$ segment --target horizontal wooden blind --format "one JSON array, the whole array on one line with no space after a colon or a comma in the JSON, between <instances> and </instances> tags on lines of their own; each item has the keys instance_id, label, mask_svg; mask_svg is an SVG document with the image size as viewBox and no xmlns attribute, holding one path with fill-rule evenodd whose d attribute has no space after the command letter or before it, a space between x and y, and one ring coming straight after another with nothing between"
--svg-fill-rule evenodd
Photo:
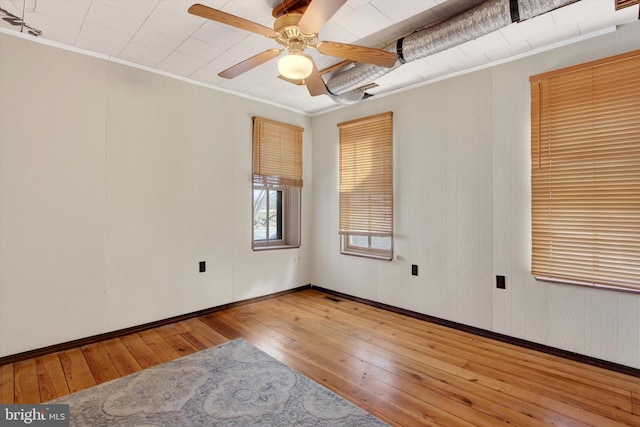
<instances>
[{"instance_id":1,"label":"horizontal wooden blind","mask_svg":"<svg viewBox=\"0 0 640 427\"><path fill-rule=\"evenodd\" d=\"M640 4L640 0L615 0L615 10L619 10L628 7L635 5Z\"/></svg>"},{"instance_id":2,"label":"horizontal wooden blind","mask_svg":"<svg viewBox=\"0 0 640 427\"><path fill-rule=\"evenodd\" d=\"M302 187L302 134L304 129L299 127L259 117L253 117L253 180L254 184L277 186Z\"/></svg>"},{"instance_id":3,"label":"horizontal wooden blind","mask_svg":"<svg viewBox=\"0 0 640 427\"><path fill-rule=\"evenodd\" d=\"M640 50L579 66L531 77L532 169L532 273L540 278L640 291Z\"/></svg>"},{"instance_id":4,"label":"horizontal wooden blind","mask_svg":"<svg viewBox=\"0 0 640 427\"><path fill-rule=\"evenodd\" d=\"M364 118L338 124L340 137L339 218L339 233L350 234L374 236L391 236L393 231L392 137L392 111Z\"/></svg>"}]
</instances>

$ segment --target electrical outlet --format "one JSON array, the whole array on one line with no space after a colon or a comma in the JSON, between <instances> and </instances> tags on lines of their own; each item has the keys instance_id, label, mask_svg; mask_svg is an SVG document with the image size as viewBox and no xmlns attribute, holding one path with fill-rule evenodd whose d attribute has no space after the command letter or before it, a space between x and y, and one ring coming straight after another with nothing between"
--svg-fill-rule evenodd
<instances>
[{"instance_id":1,"label":"electrical outlet","mask_svg":"<svg viewBox=\"0 0 640 427\"><path fill-rule=\"evenodd\" d=\"M199 272L201 272L201 273L206 271L206 262L204 261L200 261L199 264Z\"/></svg>"},{"instance_id":2,"label":"electrical outlet","mask_svg":"<svg viewBox=\"0 0 640 427\"><path fill-rule=\"evenodd\" d=\"M506 281L505 276L499 275L497 275L496 278L496 287L499 289L506 289Z\"/></svg>"},{"instance_id":3,"label":"electrical outlet","mask_svg":"<svg viewBox=\"0 0 640 427\"><path fill-rule=\"evenodd\" d=\"M418 265L412 265L411 268L411 274L414 276L418 276Z\"/></svg>"}]
</instances>

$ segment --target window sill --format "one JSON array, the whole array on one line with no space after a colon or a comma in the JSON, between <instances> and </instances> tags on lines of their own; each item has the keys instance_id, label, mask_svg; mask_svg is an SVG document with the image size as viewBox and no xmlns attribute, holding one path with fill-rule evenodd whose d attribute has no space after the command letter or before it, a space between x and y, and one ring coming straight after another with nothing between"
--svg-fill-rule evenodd
<instances>
[{"instance_id":1,"label":"window sill","mask_svg":"<svg viewBox=\"0 0 640 427\"><path fill-rule=\"evenodd\" d=\"M346 255L362 257L381 260L390 261L393 259L392 255L388 253L379 253L366 251L352 250L341 250L340 254Z\"/></svg>"},{"instance_id":2,"label":"window sill","mask_svg":"<svg viewBox=\"0 0 640 427\"><path fill-rule=\"evenodd\" d=\"M257 246L253 247L253 251L266 251L270 250L289 249L296 249L301 247L298 245L266 245L264 246Z\"/></svg>"},{"instance_id":3,"label":"window sill","mask_svg":"<svg viewBox=\"0 0 640 427\"><path fill-rule=\"evenodd\" d=\"M548 283L561 284L576 286L606 290L639 294L640 294L640 288L636 288L628 286L622 285L609 285L594 283L575 281L571 280L567 280L556 278L551 278L543 276L534 276L534 280Z\"/></svg>"}]
</instances>

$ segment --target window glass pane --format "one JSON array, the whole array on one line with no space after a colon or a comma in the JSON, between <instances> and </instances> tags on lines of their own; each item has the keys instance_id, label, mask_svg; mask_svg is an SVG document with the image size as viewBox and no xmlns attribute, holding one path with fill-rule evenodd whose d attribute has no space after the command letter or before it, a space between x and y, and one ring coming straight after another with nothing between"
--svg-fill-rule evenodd
<instances>
[{"instance_id":1,"label":"window glass pane","mask_svg":"<svg viewBox=\"0 0 640 427\"><path fill-rule=\"evenodd\" d=\"M369 246L369 240L368 236L363 236L349 235L349 246L355 246L364 248L368 248Z\"/></svg>"},{"instance_id":2,"label":"window glass pane","mask_svg":"<svg viewBox=\"0 0 640 427\"><path fill-rule=\"evenodd\" d=\"M371 239L371 248L373 249L386 250L390 250L391 248L391 237L389 236L383 236L385 237L377 236L373 236Z\"/></svg>"},{"instance_id":3,"label":"window glass pane","mask_svg":"<svg viewBox=\"0 0 640 427\"><path fill-rule=\"evenodd\" d=\"M282 190L270 190L268 196L268 230L269 240L278 240L282 239Z\"/></svg>"},{"instance_id":4,"label":"window glass pane","mask_svg":"<svg viewBox=\"0 0 640 427\"><path fill-rule=\"evenodd\" d=\"M285 216L284 212L285 200L285 191L281 189L271 189L261 186L255 186L253 192L254 202L253 225L253 238L254 242L259 242L263 244L268 244L277 241L281 241L285 239L284 224Z\"/></svg>"},{"instance_id":5,"label":"window glass pane","mask_svg":"<svg viewBox=\"0 0 640 427\"><path fill-rule=\"evenodd\" d=\"M253 192L254 202L253 229L253 237L254 241L262 241L266 240L267 232L267 198L268 192L263 188L254 188Z\"/></svg>"}]
</instances>

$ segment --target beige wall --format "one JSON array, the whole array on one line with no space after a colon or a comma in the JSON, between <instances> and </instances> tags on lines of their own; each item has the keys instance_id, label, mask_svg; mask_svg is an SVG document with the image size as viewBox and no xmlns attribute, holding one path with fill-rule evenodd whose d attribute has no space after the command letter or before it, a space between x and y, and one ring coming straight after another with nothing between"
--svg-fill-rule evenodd
<instances>
[{"instance_id":1,"label":"beige wall","mask_svg":"<svg viewBox=\"0 0 640 427\"><path fill-rule=\"evenodd\" d=\"M0 34L0 356L7 355L296 287L309 283L309 209L303 205L303 245L302 249L254 253L251 248L251 116L258 115L304 127L305 185L302 203L309 199L312 183L309 117L119 64ZM198 261L207 260L207 272L198 274Z\"/></svg>"},{"instance_id":2,"label":"beige wall","mask_svg":"<svg viewBox=\"0 0 640 427\"><path fill-rule=\"evenodd\" d=\"M640 22L634 22L613 33L520 60L385 97L377 98L312 118L140 70L0 34L0 356L100 333L311 283L353 295L640 368L640 296L630 294L535 282L529 274L529 75L640 48ZM395 200L395 261L383 262L339 254L337 197L338 122L390 110L394 112ZM250 117L255 114L304 126L303 247L299 250L252 252L250 242L250 190L251 136ZM495 274L507 275L507 290L495 290ZM196 272L200 259L208 262L206 274ZM410 264L419 264L420 276L410 276Z\"/></svg>"},{"instance_id":3,"label":"beige wall","mask_svg":"<svg viewBox=\"0 0 640 427\"><path fill-rule=\"evenodd\" d=\"M538 73L640 48L640 21L619 28L616 32L512 62L385 97L373 98L352 107L313 117L313 166L315 171L313 194L313 247L312 282L318 286L556 347L640 368L640 295L536 282L529 273L530 231L529 76ZM394 157L395 261L387 262L339 255L337 178L338 174L338 123L385 111L394 111ZM495 290L495 275L506 275L507 290ZM419 264L419 277L411 276L411 264Z\"/></svg>"}]
</instances>

